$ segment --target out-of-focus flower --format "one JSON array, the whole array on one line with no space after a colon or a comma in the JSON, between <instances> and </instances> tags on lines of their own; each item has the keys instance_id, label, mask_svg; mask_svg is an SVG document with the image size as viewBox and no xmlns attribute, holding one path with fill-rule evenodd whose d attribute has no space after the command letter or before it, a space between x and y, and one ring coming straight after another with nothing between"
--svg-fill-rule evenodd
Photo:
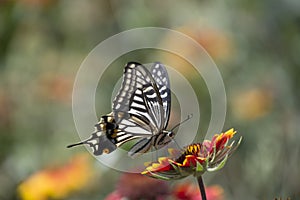
<instances>
[{"instance_id":1,"label":"out-of-focus flower","mask_svg":"<svg viewBox=\"0 0 300 200\"><path fill-rule=\"evenodd\" d=\"M223 200L224 198L224 191L222 187L217 185L212 185L214 186L210 186L206 188L206 192L207 198L209 200Z\"/></svg>"},{"instance_id":2,"label":"out-of-focus flower","mask_svg":"<svg viewBox=\"0 0 300 200\"><path fill-rule=\"evenodd\" d=\"M40 96L48 100L51 100L63 103L69 103L71 102L72 84L73 83L71 79L67 76L61 75L47 74L40 77L39 83L38 92Z\"/></svg>"},{"instance_id":3,"label":"out-of-focus flower","mask_svg":"<svg viewBox=\"0 0 300 200\"><path fill-rule=\"evenodd\" d=\"M104 199L107 200L122 200L123 197L122 196L118 191L115 191L111 193Z\"/></svg>"},{"instance_id":4,"label":"out-of-focus flower","mask_svg":"<svg viewBox=\"0 0 300 200\"><path fill-rule=\"evenodd\" d=\"M271 109L273 102L273 96L271 91L266 89L251 89L251 90L240 92L241 93L235 95L235 97L232 101L232 106L233 112L236 116L236 117L240 119L251 120L256 119L263 116L268 113Z\"/></svg>"},{"instance_id":5,"label":"out-of-focus flower","mask_svg":"<svg viewBox=\"0 0 300 200\"><path fill-rule=\"evenodd\" d=\"M226 162L228 157L236 150L239 145L241 141L242 137L241 136L237 144L238 145L233 146L235 141L228 145L229 140L233 137L236 132L233 128L223 133L217 134L213 137L211 141L206 140L202 143L192 144L186 147L183 153L173 149L169 149L170 157L161 157L158 159L158 163L154 163L150 164L142 174L155 178L166 180L176 179L180 179L190 175L193 175L197 177L201 176L204 172L209 171L215 171L220 169L224 166Z\"/></svg>"},{"instance_id":6,"label":"out-of-focus flower","mask_svg":"<svg viewBox=\"0 0 300 200\"><path fill-rule=\"evenodd\" d=\"M36 200L59 199L65 198L65 197L72 192L77 191L81 189L87 184L92 174L92 171L88 161L86 155L79 155L75 157L69 162L65 165L58 168L52 169L45 169L36 173L32 175L18 186L18 191L21 199L26 200Z\"/></svg>"},{"instance_id":7,"label":"out-of-focus flower","mask_svg":"<svg viewBox=\"0 0 300 200\"><path fill-rule=\"evenodd\" d=\"M194 28L196 27L200 27L191 22L190 24L182 27L177 28L176 30L185 34L190 37L203 47L212 58L219 61L226 62L231 59L231 56L234 55L234 46L233 42L227 34L222 30L218 30L214 28L202 27L204 28ZM166 49L174 49L180 53L181 57L175 54L163 54L163 59L166 64L174 68L182 73L186 73L190 76L193 76L197 74L196 72L190 65L186 60L182 59L183 56L185 58L190 57L199 58L199 49L194 46L187 44L185 40L181 40L177 37L172 34L168 35L162 40L162 45Z\"/></svg>"},{"instance_id":8,"label":"out-of-focus flower","mask_svg":"<svg viewBox=\"0 0 300 200\"><path fill-rule=\"evenodd\" d=\"M189 183L183 183L185 184L180 184L176 186L172 192L176 199L181 200L196 200L201 199L200 191L196 185ZM206 196L208 200L223 200L224 198L224 192L223 188L217 185L213 185L213 186L206 187Z\"/></svg>"},{"instance_id":9,"label":"out-of-focus flower","mask_svg":"<svg viewBox=\"0 0 300 200\"><path fill-rule=\"evenodd\" d=\"M196 29L191 25L187 27L183 27L179 29L178 30L186 34L191 37L204 47L202 48L204 48L209 54L214 59L226 60L232 53L233 49L233 45L231 40L229 38L224 31L215 29L213 28L208 28Z\"/></svg>"},{"instance_id":10,"label":"out-of-focus flower","mask_svg":"<svg viewBox=\"0 0 300 200\"><path fill-rule=\"evenodd\" d=\"M161 200L165 199L170 193L170 191L167 183L163 181L149 178L141 175L141 174L126 173L121 176L121 177L117 185L116 190L105 198L105 200L120 200L126 198L132 200L146 199Z\"/></svg>"}]
</instances>

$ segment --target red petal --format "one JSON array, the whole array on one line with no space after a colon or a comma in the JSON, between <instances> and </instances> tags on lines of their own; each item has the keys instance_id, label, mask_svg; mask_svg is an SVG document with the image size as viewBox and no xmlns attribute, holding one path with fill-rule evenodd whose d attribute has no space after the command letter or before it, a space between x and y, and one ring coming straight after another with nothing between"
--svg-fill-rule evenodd
<instances>
[{"instance_id":1,"label":"red petal","mask_svg":"<svg viewBox=\"0 0 300 200\"><path fill-rule=\"evenodd\" d=\"M192 167L196 166L197 162L197 157L193 155L187 155L185 158L184 162L183 162L182 166L187 167L194 166Z\"/></svg>"}]
</instances>

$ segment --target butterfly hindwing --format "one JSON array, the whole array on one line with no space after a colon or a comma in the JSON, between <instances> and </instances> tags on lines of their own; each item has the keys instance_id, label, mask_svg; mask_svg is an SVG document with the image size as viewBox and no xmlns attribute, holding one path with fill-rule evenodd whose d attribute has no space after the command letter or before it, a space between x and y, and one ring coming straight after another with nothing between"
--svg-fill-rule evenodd
<instances>
[{"instance_id":1,"label":"butterfly hindwing","mask_svg":"<svg viewBox=\"0 0 300 200\"><path fill-rule=\"evenodd\" d=\"M110 115L106 115L101 117L100 121L95 126L95 132L87 139L78 143L73 144L67 146L68 148L79 145L85 144L89 145L92 149L94 155L100 155L104 153L109 153L113 151L117 148L117 142L114 138L110 137L113 136L116 131L117 126L112 116Z\"/></svg>"},{"instance_id":2,"label":"butterfly hindwing","mask_svg":"<svg viewBox=\"0 0 300 200\"><path fill-rule=\"evenodd\" d=\"M92 149L94 155L101 155L104 153L109 153L115 150L117 147L116 145L112 143L112 141L107 138L106 135L99 135L100 132L96 132L98 133L91 134L93 135L83 143L86 144L88 144Z\"/></svg>"}]
</instances>

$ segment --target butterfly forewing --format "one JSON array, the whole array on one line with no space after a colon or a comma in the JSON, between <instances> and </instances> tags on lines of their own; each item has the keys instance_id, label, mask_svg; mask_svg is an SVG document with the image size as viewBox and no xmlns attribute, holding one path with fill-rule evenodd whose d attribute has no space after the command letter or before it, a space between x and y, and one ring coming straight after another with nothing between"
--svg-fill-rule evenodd
<instances>
[{"instance_id":1,"label":"butterfly forewing","mask_svg":"<svg viewBox=\"0 0 300 200\"><path fill-rule=\"evenodd\" d=\"M151 72L152 76L156 83L161 100L162 100L163 110L164 111L162 119L164 120L163 127L161 128L165 129L167 128L169 120L170 115L171 99L170 83L169 79L168 74L165 67L160 63L155 63L151 69Z\"/></svg>"},{"instance_id":2,"label":"butterfly forewing","mask_svg":"<svg viewBox=\"0 0 300 200\"><path fill-rule=\"evenodd\" d=\"M124 73L123 78L122 86L113 103L113 107L114 115L122 133L127 133L132 135L136 137L148 137L158 133L160 130L162 125L163 109L162 100L161 100L157 86L151 74L143 65L136 63L131 62L126 65Z\"/></svg>"},{"instance_id":3,"label":"butterfly forewing","mask_svg":"<svg viewBox=\"0 0 300 200\"><path fill-rule=\"evenodd\" d=\"M134 157L139 154L147 152L152 146L159 148L163 146L162 143L171 141L170 139L164 140L164 138L169 137L162 132L165 130L168 124L170 113L170 104L171 102L169 77L165 68L162 64L156 63L151 69L151 74L141 65L133 66L132 64L133 69L139 71L141 68L145 73L134 73L139 75L146 74L149 78L144 77L145 83L141 85L137 86L136 90L132 95L129 101L129 108L128 113L130 116L130 118L134 118L134 121L139 121L143 124L132 128L130 133L137 136L138 131L138 127L143 127L149 131L149 134L145 134L138 142L133 145L129 152L130 156ZM127 126L124 131L128 131L129 129ZM125 78L122 83L126 83ZM147 81L150 79L150 82Z\"/></svg>"},{"instance_id":4,"label":"butterfly forewing","mask_svg":"<svg viewBox=\"0 0 300 200\"><path fill-rule=\"evenodd\" d=\"M147 115L148 115L151 122L152 132L153 134L157 134L158 133L162 130L163 126L163 108L161 99L158 93L158 91L157 87L152 87L154 86L150 84L146 84L148 85L145 85L142 91L145 99L145 105L147 108Z\"/></svg>"},{"instance_id":5,"label":"butterfly forewing","mask_svg":"<svg viewBox=\"0 0 300 200\"><path fill-rule=\"evenodd\" d=\"M151 82L151 74L149 77L149 73L148 70L141 65L132 61L125 66L123 77L123 81L120 89L113 102L112 107L114 112L128 112L130 108L129 106L130 102L130 100L135 92L137 88L141 88L146 84L150 82Z\"/></svg>"}]
</instances>

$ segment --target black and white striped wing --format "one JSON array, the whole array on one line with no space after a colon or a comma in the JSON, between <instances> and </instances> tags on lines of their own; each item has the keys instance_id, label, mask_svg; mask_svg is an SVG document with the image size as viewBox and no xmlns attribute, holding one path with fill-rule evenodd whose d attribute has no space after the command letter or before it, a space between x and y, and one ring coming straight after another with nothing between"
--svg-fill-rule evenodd
<instances>
[{"instance_id":1,"label":"black and white striped wing","mask_svg":"<svg viewBox=\"0 0 300 200\"><path fill-rule=\"evenodd\" d=\"M143 86L150 82L151 82L151 75L147 69L142 65L138 63L134 62L130 62L126 64L123 75L123 79L121 87L112 104L112 108L114 112L128 112L129 110L130 99L131 99L133 94L135 93L138 88L143 88Z\"/></svg>"},{"instance_id":2,"label":"black and white striped wing","mask_svg":"<svg viewBox=\"0 0 300 200\"><path fill-rule=\"evenodd\" d=\"M169 77L166 68L160 63L156 63L152 66L151 71L152 76L156 83L162 102L164 112L162 118L164 122L162 123L163 125L162 129L166 129L168 125L170 115L171 101L171 94Z\"/></svg>"},{"instance_id":3,"label":"black and white striped wing","mask_svg":"<svg viewBox=\"0 0 300 200\"><path fill-rule=\"evenodd\" d=\"M119 130L116 137L118 146L128 141L136 138L153 136L152 135L152 122L148 115L146 103L144 98L143 95L142 89L138 88L132 95L129 101L129 110L126 112L120 111L116 111L115 114L115 118L118 118L118 130Z\"/></svg>"},{"instance_id":4,"label":"black and white striped wing","mask_svg":"<svg viewBox=\"0 0 300 200\"><path fill-rule=\"evenodd\" d=\"M117 135L122 143L130 140L135 138L144 137L148 137L156 134L161 131L163 114L163 107L162 103L156 83L151 74L143 65L136 63L131 62L126 65L123 77L122 85L120 90L113 102L113 110L115 119L120 131Z\"/></svg>"},{"instance_id":5,"label":"black and white striped wing","mask_svg":"<svg viewBox=\"0 0 300 200\"><path fill-rule=\"evenodd\" d=\"M154 81L157 87L152 89L150 85L144 87L144 94L147 100L147 104L152 112L151 114L156 118L156 122L159 122L155 125L158 129L156 133L160 133L158 134L153 134L152 137L142 138L136 143L131 148L129 152L129 156L134 157L143 153L147 152L151 147L155 141L159 141L159 138L166 137L166 135L161 134L160 135L161 131L166 129L169 120L170 114L171 98L170 83L167 71L163 65L159 63L155 63L151 69L151 74ZM158 97L159 101L156 101L156 97Z\"/></svg>"}]
</instances>

